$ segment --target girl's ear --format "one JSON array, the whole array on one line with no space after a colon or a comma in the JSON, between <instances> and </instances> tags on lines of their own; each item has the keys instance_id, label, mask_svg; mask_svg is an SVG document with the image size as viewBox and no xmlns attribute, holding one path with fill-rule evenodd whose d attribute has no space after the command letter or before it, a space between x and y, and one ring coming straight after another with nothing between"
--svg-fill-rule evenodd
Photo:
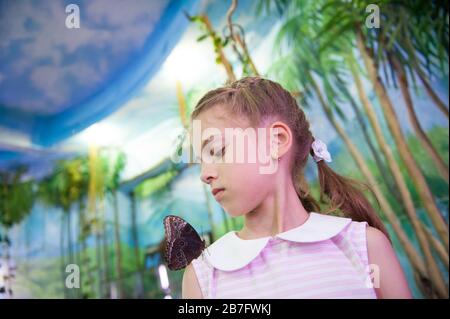
<instances>
[{"instance_id":1,"label":"girl's ear","mask_svg":"<svg viewBox=\"0 0 450 319\"><path fill-rule=\"evenodd\" d=\"M276 121L269 126L269 132L270 136L269 140L271 144L270 147L271 152L271 156L276 159L283 157L290 149L292 145L292 132L288 125L280 121Z\"/></svg>"}]
</instances>

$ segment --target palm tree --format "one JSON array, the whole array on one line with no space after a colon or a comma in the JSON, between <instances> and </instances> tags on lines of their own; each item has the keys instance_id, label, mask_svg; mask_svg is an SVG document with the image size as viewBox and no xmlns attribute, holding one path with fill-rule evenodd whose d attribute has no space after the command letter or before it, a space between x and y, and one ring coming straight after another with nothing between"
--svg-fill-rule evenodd
<instances>
[{"instance_id":1,"label":"palm tree","mask_svg":"<svg viewBox=\"0 0 450 319\"><path fill-rule=\"evenodd\" d=\"M371 41L366 41L365 30L360 21L361 17L365 17L365 9L368 3L362 2L345 2L338 0L328 0L323 3L318 11L323 15L329 17L326 25L324 25L322 33L328 30L328 42L332 42L349 34L356 35L358 47L364 59L366 68L374 85L375 91L379 99L389 128L399 149L400 155L403 160L418 191L424 205L439 235L448 250L448 228L442 217L424 177L411 153L401 130L399 122L394 111L393 107L380 76L378 76L376 59L374 45ZM297 1L297 6L299 3L304 5L301 1ZM391 25L395 21L390 21Z\"/></svg>"},{"instance_id":2,"label":"palm tree","mask_svg":"<svg viewBox=\"0 0 450 319\"><path fill-rule=\"evenodd\" d=\"M327 17L327 23L323 25L322 34L328 30L328 41L324 41L324 47L333 42L338 38L342 38L347 36L356 36L357 47L363 59L365 67L381 105L385 120L397 146L400 155L419 194L425 209L428 213L440 237L448 250L448 228L436 204L435 200L417 163L413 157L402 131L391 101L388 95L384 84L378 73L378 65L375 53L374 45L377 44L377 48L381 48L381 45L373 41L366 29L361 22L361 17L365 17L365 9L369 2L346 2L338 0L326 0L321 4L320 11L323 15ZM390 23L395 23L395 21L390 21Z\"/></svg>"},{"instance_id":3,"label":"palm tree","mask_svg":"<svg viewBox=\"0 0 450 319\"><path fill-rule=\"evenodd\" d=\"M135 288L136 292L136 298L142 298L144 293L144 279L143 270L139 248L139 240L137 224L137 208L136 195L134 191L129 193L131 205L131 229L134 246L135 263L136 271L136 284Z\"/></svg>"},{"instance_id":4,"label":"palm tree","mask_svg":"<svg viewBox=\"0 0 450 319\"><path fill-rule=\"evenodd\" d=\"M82 277L80 292L82 298L89 297L93 295L92 288L93 280L92 273L90 267L90 262L91 260L87 253L87 246L86 241L89 235L89 225L86 218L86 206L85 202L87 193L84 196L79 198L78 203L79 220L78 227L78 239L80 244L79 251L79 255L78 259L80 262L80 268L82 273L87 275Z\"/></svg>"},{"instance_id":5,"label":"palm tree","mask_svg":"<svg viewBox=\"0 0 450 319\"><path fill-rule=\"evenodd\" d=\"M378 67L375 62L372 50L365 45L365 37L361 29L357 29L357 42L360 52L363 57L364 63L368 72L383 111L385 119L396 143L400 155L403 160L410 175L422 200L424 207L427 211L439 235L443 241L447 249L449 244L448 236L449 236L448 228L437 206L433 195L426 182L425 178L411 152L401 129L400 124L391 101L388 95L385 87L378 73Z\"/></svg>"},{"instance_id":6,"label":"palm tree","mask_svg":"<svg viewBox=\"0 0 450 319\"><path fill-rule=\"evenodd\" d=\"M88 224L95 237L95 253L97 273L98 295L103 298L104 294L103 284L106 283L107 279L105 275L106 273L102 268L102 232L104 219L99 210L98 199L103 200L104 190L104 178L103 180L104 168L102 165L101 159L99 159L99 149L95 144L90 144L88 152L88 167L89 173L88 196ZM105 263L104 267L108 267Z\"/></svg>"},{"instance_id":7,"label":"palm tree","mask_svg":"<svg viewBox=\"0 0 450 319\"><path fill-rule=\"evenodd\" d=\"M435 282L443 283L443 278L435 275L440 274L438 267L432 255L428 242L426 234L416 213L415 207L410 193L404 180L397 162L389 145L385 139L380 125L376 117L375 111L363 88L359 75L355 67L356 61L349 58L348 62L361 100L362 101L371 124L375 131L377 139L382 151L386 158L390 169L402 196L403 202L405 206L407 214L414 228L429 268L429 277L436 276Z\"/></svg>"},{"instance_id":8,"label":"palm tree","mask_svg":"<svg viewBox=\"0 0 450 319\"><path fill-rule=\"evenodd\" d=\"M394 53L388 53L388 56L392 62L392 65L398 80L400 84L401 91L404 98L408 113L411 124L420 142L431 158L442 177L449 184L449 171L447 166L433 145L428 137L425 133L421 125L416 113L414 109L412 98L409 92L409 81L405 71L404 65Z\"/></svg>"},{"instance_id":9,"label":"palm tree","mask_svg":"<svg viewBox=\"0 0 450 319\"><path fill-rule=\"evenodd\" d=\"M92 272L90 268L91 259L87 253L87 246L86 241L89 236L91 228L86 216L86 202L88 194L89 174L89 165L87 156L83 155L78 157L77 156L78 166L78 170L81 176L81 180L78 185L79 189L79 195L77 200L78 212L78 231L77 235L78 245L78 259L81 272L86 275L82 277L81 286L79 290L81 298L93 297L93 292L92 287L93 283Z\"/></svg>"},{"instance_id":10,"label":"palm tree","mask_svg":"<svg viewBox=\"0 0 450 319\"><path fill-rule=\"evenodd\" d=\"M55 176L49 176L40 181L39 186L38 192L40 201L45 205L49 207L55 207L60 208L60 203L57 203L58 199L57 190L58 190L55 184ZM64 242L64 231L63 227L65 219L65 215L64 210L61 215L60 228L60 236L59 240L60 254L60 261L61 281L63 285L63 289L65 298L69 297L68 296L68 291L65 285L65 267L66 263L64 259L66 255L65 251Z\"/></svg>"},{"instance_id":11,"label":"palm tree","mask_svg":"<svg viewBox=\"0 0 450 319\"><path fill-rule=\"evenodd\" d=\"M375 136L385 157L392 175L401 194L401 202L405 207L408 216L415 230L427 261L429 267L430 277L435 276L435 282L440 285L442 290L443 277L439 275L439 269L431 253L426 234L416 213L413 201L399 167L393 155L393 153L382 132L381 126L378 122L374 109L364 90L358 71L358 65L352 53L352 47L347 45L352 42L344 41L335 41L331 49L333 54L339 54L343 56L348 67L351 73L360 99L368 116L369 121L374 129ZM448 260L448 253L444 253L442 257L444 261ZM322 48L321 54L324 54L328 51ZM341 86L338 88L345 92L345 87ZM342 84L342 79L337 82ZM441 252L444 247L439 247Z\"/></svg>"},{"instance_id":12,"label":"palm tree","mask_svg":"<svg viewBox=\"0 0 450 319\"><path fill-rule=\"evenodd\" d=\"M414 160L404 139L390 100L387 94L380 77L376 75L374 51L365 44L363 31L360 24L356 22L357 27L356 33L358 46L363 55L365 64L368 69L372 82L375 82L375 90L379 98L385 112L385 117L396 141L399 146L400 154L404 160L421 195L425 206L430 213L436 227L440 233L448 248L448 230L443 222L434 200L422 174ZM429 274L440 296L449 296L443 278L440 274L438 267L432 256L426 235L416 215L413 202L397 165L382 136L380 131L377 135L380 140L380 144L390 166L405 201L407 211L417 235L427 262L429 269ZM394 68L400 76L402 91L404 95L416 128L422 138L421 139L431 152L434 150L425 135L421 129L412 107L411 98L407 89L408 84L401 65L395 56L390 55ZM436 159L437 163L443 173L448 175L448 169L445 173L445 165L439 165L439 159ZM368 112L369 102L367 97L360 97L364 101ZM375 121L375 115L368 117L371 119L372 125L376 125ZM385 41L378 41L376 44L380 47L385 45ZM358 75L353 67L352 73L354 77ZM361 96L361 86L359 84L359 92Z\"/></svg>"},{"instance_id":13,"label":"palm tree","mask_svg":"<svg viewBox=\"0 0 450 319\"><path fill-rule=\"evenodd\" d=\"M97 233L99 245L101 245L99 253L103 259L102 261L103 265L101 270L102 276L101 285L101 289L104 293L103 298L109 298L110 288L108 285L110 278L110 272L109 253L107 235L106 207L105 200L105 195L107 195L108 181L108 174L111 169L109 159L110 154L103 148L98 150L98 159L97 166L98 164L97 177L99 182L98 185L98 193L96 194L98 198L98 203L96 212L98 221L98 233Z\"/></svg>"},{"instance_id":14,"label":"palm tree","mask_svg":"<svg viewBox=\"0 0 450 319\"><path fill-rule=\"evenodd\" d=\"M449 172L448 167L444 162L425 133L421 125L413 106L413 101L409 91L410 85L406 70L410 70L411 79L414 79L414 71L418 64L414 48L407 51L398 43L411 42L420 42L422 38L417 38L416 25L410 21L410 16L419 15L422 19L431 19L431 15L425 16L422 9L419 14L414 3L405 3L401 6L393 3L384 5L382 19L381 23L387 27L377 29L373 29L373 37L379 47L377 59L384 61L384 64L390 66L398 81L407 108L409 119L418 139L433 161L441 175L448 184L449 180ZM429 20L430 23L426 24L427 29L421 28L420 32L429 33L432 37L432 31L437 27ZM429 49L425 45L424 50L420 51L421 57L425 55L427 60L431 60L428 56L433 56L433 50ZM445 55L438 57L440 61L449 60ZM426 40L439 46L440 41L432 41L431 38ZM409 40L401 41L405 36ZM397 23L388 23L395 20ZM448 28L448 22L446 26Z\"/></svg>"},{"instance_id":15,"label":"palm tree","mask_svg":"<svg viewBox=\"0 0 450 319\"><path fill-rule=\"evenodd\" d=\"M417 74L423 84L426 91L438 109L448 118L449 114L448 106L441 100L431 86L428 80L434 77L438 77L437 71L443 76L448 76L449 34L449 6L447 2L404 1L402 5L393 10L385 11L389 15L393 15L395 20L398 17L400 31L395 33L396 37L395 43L391 40L392 46L399 44L406 57L405 67L410 70L411 77L414 81L414 75ZM425 74L423 67L427 70L428 75Z\"/></svg>"},{"instance_id":16,"label":"palm tree","mask_svg":"<svg viewBox=\"0 0 450 319\"><path fill-rule=\"evenodd\" d=\"M436 204L435 200L419 167L411 152L401 129L400 123L396 115L392 102L387 93L386 88L381 78L378 73L379 64L376 58L373 45L378 45L381 49L384 43L378 43L379 38L373 38L363 25L358 21L354 15L349 18L354 20L354 27L353 31L356 33L357 45L364 62L364 64L371 80L381 105L385 119L396 143L400 154L422 200L424 207L427 211L440 237L448 250L448 228Z\"/></svg>"},{"instance_id":17,"label":"palm tree","mask_svg":"<svg viewBox=\"0 0 450 319\"><path fill-rule=\"evenodd\" d=\"M391 206L381 190L375 178L366 163L364 158L335 117L333 112L319 86L316 82L311 73L306 72L304 71L298 71L306 75L309 80L310 85L315 93L326 116L330 123L344 142L358 167L365 177L374 193L380 205L382 213L392 226L414 268L419 275L420 281L425 282L429 281L425 265L422 260L419 254L416 250L404 231L399 220L394 210Z\"/></svg>"},{"instance_id":18,"label":"palm tree","mask_svg":"<svg viewBox=\"0 0 450 319\"><path fill-rule=\"evenodd\" d=\"M336 83L340 84L338 89L340 90L346 100L348 100L357 120L361 130L363 133L365 142L369 148L370 154L374 159L379 172L390 194L394 196L398 204L403 206L403 202L400 194L398 190L395 186L388 168L387 168L383 158L375 144L374 144L370 135L370 131L371 126L367 126L366 119L358 104L355 100L352 95L348 90L347 85L341 85L346 82L338 77L336 79Z\"/></svg>"},{"instance_id":19,"label":"palm tree","mask_svg":"<svg viewBox=\"0 0 450 319\"><path fill-rule=\"evenodd\" d=\"M72 227L71 218L71 208L74 203L78 203L83 193L86 186L85 178L83 178L83 173L81 169L82 161L79 157L71 160L62 160L58 161L52 173L41 181L39 185L39 195L41 201L46 205L60 208L62 210L60 234L60 253L63 284L65 283L65 265L64 258L65 254L64 249L64 232L63 225L66 224L67 240L66 244L68 255L67 263L74 263ZM64 289L66 296L69 296L67 289L64 284Z\"/></svg>"},{"instance_id":20,"label":"palm tree","mask_svg":"<svg viewBox=\"0 0 450 319\"><path fill-rule=\"evenodd\" d=\"M124 295L123 286L122 259L122 255L120 233L120 224L118 202L118 191L120 184L120 177L123 170L125 166L126 160L125 154L120 152L120 153L109 154L108 159L109 159L107 176L105 185L107 194L109 195L113 205L114 219L115 252L116 259L115 262L115 267L117 278L118 297L122 299Z\"/></svg>"}]
</instances>

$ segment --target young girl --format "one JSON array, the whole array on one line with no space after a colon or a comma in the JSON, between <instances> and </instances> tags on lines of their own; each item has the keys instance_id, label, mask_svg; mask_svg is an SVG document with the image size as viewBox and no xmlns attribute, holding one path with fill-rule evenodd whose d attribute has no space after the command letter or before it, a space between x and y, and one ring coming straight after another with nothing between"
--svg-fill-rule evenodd
<instances>
[{"instance_id":1,"label":"young girl","mask_svg":"<svg viewBox=\"0 0 450 319\"><path fill-rule=\"evenodd\" d=\"M209 186L215 198L231 217L244 216L244 226L239 232L231 231L217 240L187 266L183 277L182 298L410 298L411 294L403 272L381 221L363 194L358 190L356 182L338 175L324 161L330 161L325 145L314 138L309 129L309 124L294 98L278 84L269 80L256 77L246 77L227 86L210 91L199 101L192 115L192 120L201 122L202 145L211 146L208 152L202 152L201 180ZM236 143L231 143L226 132L226 128L262 130L263 134L247 134L244 152L249 152L251 146L268 151L270 155L269 161L275 169L267 173L261 169L269 164L258 161L223 161L227 153L239 154ZM330 207L329 212L336 211L342 213L347 217L341 217L319 213L319 206L309 193L302 173L310 154L316 163L321 190L321 196L329 200ZM221 132L208 136L207 132Z\"/></svg>"}]
</instances>

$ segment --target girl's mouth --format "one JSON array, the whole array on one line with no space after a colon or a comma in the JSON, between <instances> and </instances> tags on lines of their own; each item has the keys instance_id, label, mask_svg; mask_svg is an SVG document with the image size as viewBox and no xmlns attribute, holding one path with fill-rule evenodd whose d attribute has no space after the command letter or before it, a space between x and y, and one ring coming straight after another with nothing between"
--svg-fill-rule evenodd
<instances>
[{"instance_id":1,"label":"girl's mouth","mask_svg":"<svg viewBox=\"0 0 450 319\"><path fill-rule=\"evenodd\" d=\"M212 195L214 196L216 200L220 200L221 196L222 197L224 190L224 188L214 188L212 191Z\"/></svg>"}]
</instances>

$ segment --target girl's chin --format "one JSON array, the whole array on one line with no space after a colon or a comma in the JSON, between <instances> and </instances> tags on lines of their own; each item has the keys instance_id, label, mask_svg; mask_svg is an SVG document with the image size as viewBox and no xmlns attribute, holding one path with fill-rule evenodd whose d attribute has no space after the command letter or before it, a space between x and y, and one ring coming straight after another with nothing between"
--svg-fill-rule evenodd
<instances>
[{"instance_id":1,"label":"girl's chin","mask_svg":"<svg viewBox=\"0 0 450 319\"><path fill-rule=\"evenodd\" d=\"M241 216L246 214L244 213L240 210L231 209L226 207L226 205L222 205L222 207L229 217L235 218Z\"/></svg>"}]
</instances>

